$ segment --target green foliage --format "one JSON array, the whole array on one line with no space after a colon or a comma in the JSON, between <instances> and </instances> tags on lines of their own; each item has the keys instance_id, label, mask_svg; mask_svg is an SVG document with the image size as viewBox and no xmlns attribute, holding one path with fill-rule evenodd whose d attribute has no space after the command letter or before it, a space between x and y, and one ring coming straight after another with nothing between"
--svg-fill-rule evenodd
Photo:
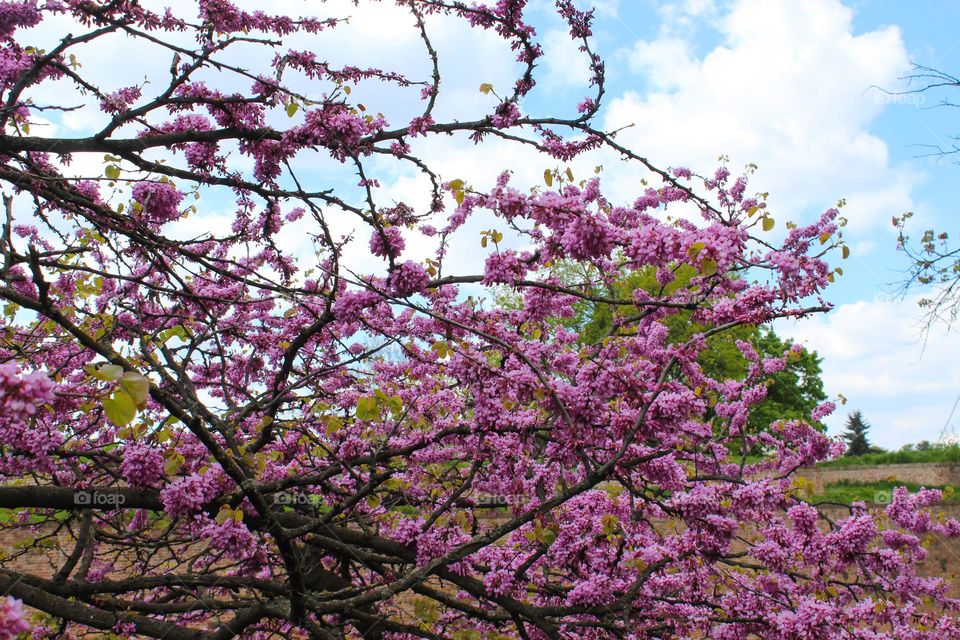
<instances>
[{"instance_id":1,"label":"green foliage","mask_svg":"<svg viewBox=\"0 0 960 640\"><path fill-rule=\"evenodd\" d=\"M802 354L790 358L785 369L768 377L767 397L751 410L748 425L753 432L763 429L776 420L806 418L818 404L826 399L821 378L820 357L814 352L805 350ZM750 342L762 358L779 357L792 345L792 341L781 339L771 328L745 325L708 337L708 348L700 355L699 362L707 375L721 379L728 378L741 379L746 376L749 363L735 344L739 341ZM616 319L619 324L631 313L636 313L635 308L581 300L575 307L575 316L563 321L564 325L579 331L581 343L594 344L610 334ZM606 291L590 291L594 296L625 300L630 299L634 290L641 288L657 296L668 296L688 284L697 273L693 267L682 265L675 272L675 279L666 285L658 284L653 268L632 271L625 277L608 285ZM679 310L659 320L668 327L671 342L684 342L707 328L692 321L690 310ZM552 274L572 288L581 289L580 283L592 281L586 265L564 262L554 266ZM496 299L503 306L518 304L505 293ZM615 330L620 333L630 332L630 324L624 323Z\"/></svg>"},{"instance_id":2,"label":"green foliage","mask_svg":"<svg viewBox=\"0 0 960 640\"><path fill-rule=\"evenodd\" d=\"M822 462L816 466L849 466L895 464L946 462L960 462L960 444L943 447L933 448L924 450L908 449L894 452L872 453L860 456L852 457L845 456L834 460Z\"/></svg>"},{"instance_id":3,"label":"green foliage","mask_svg":"<svg viewBox=\"0 0 960 640\"><path fill-rule=\"evenodd\" d=\"M943 491L944 502L960 502L960 496L957 492L960 487L948 486L924 486L912 483L895 480L888 480L866 483L845 480L825 485L823 494L810 498L811 502L825 501L847 504L857 501L862 501L868 503L879 503L883 504L889 501L894 488L905 486L912 494L922 488L931 489L938 489Z\"/></svg>"},{"instance_id":4,"label":"green foliage","mask_svg":"<svg viewBox=\"0 0 960 640\"><path fill-rule=\"evenodd\" d=\"M861 411L857 410L848 415L846 430L842 436L848 443L848 447L845 456L863 456L872 452L872 449L866 435L870 426L863 418Z\"/></svg>"}]
</instances>

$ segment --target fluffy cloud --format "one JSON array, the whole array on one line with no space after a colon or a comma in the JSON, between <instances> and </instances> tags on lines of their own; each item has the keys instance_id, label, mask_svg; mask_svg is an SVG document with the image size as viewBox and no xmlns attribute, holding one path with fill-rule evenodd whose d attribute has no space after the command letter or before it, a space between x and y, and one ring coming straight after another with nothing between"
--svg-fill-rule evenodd
<instances>
[{"instance_id":1,"label":"fluffy cloud","mask_svg":"<svg viewBox=\"0 0 960 640\"><path fill-rule=\"evenodd\" d=\"M842 196L848 199L852 230L865 230L910 206L910 189L918 177L890 164L885 142L868 131L871 121L883 107L883 95L870 87L893 87L910 64L899 29L893 26L857 35L852 31L852 11L836 0L739 0L720 14L708 3L686 3L661 12L665 22L658 39L638 42L621 54L634 72L645 78L649 92L628 91L611 102L606 116L606 128L634 125L621 133L621 141L661 163L689 164L709 172L721 154L729 155L733 169L753 161L762 167L753 184L773 194L772 206L786 217L796 218L813 207L826 207ZM681 27L707 13L712 16L721 43L700 58L695 54L697 29Z\"/></svg>"},{"instance_id":2,"label":"fluffy cloud","mask_svg":"<svg viewBox=\"0 0 960 640\"><path fill-rule=\"evenodd\" d=\"M900 300L877 299L841 305L827 314L798 321L780 321L775 328L781 335L790 336L818 353L823 359L822 366L825 389L831 397L841 393L849 402L827 421L832 433L841 433L847 410L861 409L873 427L870 436L874 443L888 448L925 439L933 441L939 437L960 389L960 363L954 355L960 351L960 333L936 325L925 334L922 312L917 305L917 297Z\"/></svg>"}]
</instances>

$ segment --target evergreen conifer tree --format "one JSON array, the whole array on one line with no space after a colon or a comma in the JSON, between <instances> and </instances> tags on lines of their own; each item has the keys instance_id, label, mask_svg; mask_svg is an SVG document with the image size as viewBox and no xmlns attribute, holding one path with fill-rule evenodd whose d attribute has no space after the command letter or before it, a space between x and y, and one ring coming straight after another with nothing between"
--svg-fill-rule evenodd
<instances>
[{"instance_id":1,"label":"evergreen conifer tree","mask_svg":"<svg viewBox=\"0 0 960 640\"><path fill-rule=\"evenodd\" d=\"M846 455L851 456L860 456L870 452L871 446L867 439L866 434L870 426L863 418L861 410L857 410L849 414L846 425L847 429L842 437L847 441L848 445Z\"/></svg>"}]
</instances>

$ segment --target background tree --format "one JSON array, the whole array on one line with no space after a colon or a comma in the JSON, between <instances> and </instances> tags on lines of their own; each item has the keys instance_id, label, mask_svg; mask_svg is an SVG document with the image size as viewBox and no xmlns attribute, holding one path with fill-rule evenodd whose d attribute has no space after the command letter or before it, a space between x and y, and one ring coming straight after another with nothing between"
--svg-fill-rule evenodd
<instances>
[{"instance_id":1,"label":"background tree","mask_svg":"<svg viewBox=\"0 0 960 640\"><path fill-rule=\"evenodd\" d=\"M851 456L859 456L867 454L871 452L872 448L867 439L867 433L870 427L863 418L860 409L849 413L846 425L846 430L842 436L847 442L847 448L846 455Z\"/></svg>"},{"instance_id":2,"label":"background tree","mask_svg":"<svg viewBox=\"0 0 960 640\"><path fill-rule=\"evenodd\" d=\"M591 16L560 0L557 13L590 61L594 93L569 111L526 112L543 52L520 0L471 5L435 0L398 2L423 52L422 76L326 60L345 22L243 11L226 0L203 0L156 13L140 2L0 2L0 180L7 195L0 241L0 527L11 546L0 559L0 636L32 628L33 637L143 637L176 640L248 638L520 639L885 637L938 640L960 636L956 610L943 581L916 575L921 536L960 534L960 523L920 516L940 494L895 492L885 516L900 533L884 537L881 523L859 507L829 519L795 493L794 470L841 452L811 426L833 408L819 405L809 418L752 430L748 416L789 356L762 357L748 340L734 343L749 364L737 377L699 361L715 335L827 310L816 304L834 275L825 257L843 243L836 209L779 236L762 197L724 166L704 177L684 168L662 170L593 124L604 94L604 63L590 49ZM442 65L430 34L452 25L487 31L518 57L517 78L505 88L477 80L486 111L465 116L443 91ZM452 138L488 158L511 144L545 165L544 184L535 188L506 172L491 181L424 156L433 141ZM616 155L651 181L625 203L609 201L597 176L577 180L567 162L591 150ZM484 264L457 271L448 259L451 244L480 216L495 226L483 232ZM595 342L565 324L581 301L611 307L612 332ZM113 44L138 63L173 59L127 87L96 59ZM663 289L596 295L594 291L649 269ZM416 200L400 201L379 182L415 172L424 190ZM522 305L495 309L478 301L496 284L518 289ZM569 259L591 274L581 287L564 284L550 269ZM64 110L94 133L42 126L41 118ZM59 31L51 44L35 44L25 26ZM683 312L689 338L672 340L670 325ZM229 219L196 217L201 206L217 206ZM411 249L431 237L437 242L424 257ZM370 250L363 260L349 258L357 240ZM490 518L491 497L508 505ZM698 219L671 216L680 205Z\"/></svg>"},{"instance_id":3,"label":"background tree","mask_svg":"<svg viewBox=\"0 0 960 640\"><path fill-rule=\"evenodd\" d=\"M698 355L698 363L709 376L719 378L742 379L747 376L750 362L736 344L741 341L749 342L762 358L780 358L787 354L786 367L770 373L766 381L766 397L751 408L748 423L752 431L766 428L778 420L794 420L808 418L818 405L827 399L821 377L820 358L815 351L794 348L792 341L782 339L768 326L744 324L706 338L707 347ZM618 308L602 302L583 299L574 305L575 312L572 317L557 320L564 326L576 329L582 344L595 344L611 334L625 332L619 325L614 331L615 317L630 314L629 307ZM652 295L669 295L688 285L697 272L682 266L674 272L672 280L664 286L657 282L655 270L650 268L633 271L591 293L629 300L638 288ZM661 320L669 330L669 340L677 345L685 342L707 328L692 320L690 311L681 310L665 317ZM588 266L568 261L554 266L551 272L566 284L582 290L591 279ZM518 307L522 301L502 288L496 297L497 304ZM817 422L818 429L825 431L826 425ZM624 329L629 333L633 327Z\"/></svg>"}]
</instances>

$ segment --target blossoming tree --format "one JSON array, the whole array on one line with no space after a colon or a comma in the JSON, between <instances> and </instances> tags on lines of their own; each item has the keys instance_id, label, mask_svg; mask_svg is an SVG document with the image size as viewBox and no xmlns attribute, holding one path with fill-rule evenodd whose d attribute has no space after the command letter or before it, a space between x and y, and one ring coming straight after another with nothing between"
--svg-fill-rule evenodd
<instances>
[{"instance_id":1,"label":"blossoming tree","mask_svg":"<svg viewBox=\"0 0 960 640\"><path fill-rule=\"evenodd\" d=\"M748 429L749 409L765 397L765 381L800 350L762 359L745 341L739 346L751 363L746 379L712 379L696 362L709 336L740 326L827 310L819 296L834 274L824 257L844 250L835 209L777 238L762 195L750 196L745 177L660 169L594 124L604 92L604 65L590 48L591 16L560 0L556 10L590 62L595 91L571 118L523 113L542 52L520 0L470 5L444 0L400 0L428 63L425 77L324 61L324 43L340 22L245 11L222 0L154 12L135 0L0 2L1 182L5 191L0 296L4 301L0 347L0 520L5 548L0 564L0 636L11 637L33 626L34 637L269 638L492 638L939 639L960 637L956 608L944 580L917 575L925 535L960 535L960 523L930 516L938 492L896 493L882 518L861 504L828 514L806 501L794 478L797 469L837 452L838 446L801 419ZM484 83L492 107L479 119L440 118L442 66L430 32L437 21L462 21L503 41L519 58L517 81L502 98ZM488 185L473 185L415 154L417 143L458 135L480 155L491 141L540 152L546 186L522 191L508 172ZM111 38L142 44L174 64L135 86L112 87L83 57ZM579 182L563 163L604 148L659 181L619 203L606 198L598 176ZM413 121L390 122L353 99L351 88L370 83L423 100ZM607 336L585 343L561 322L583 298L617 309ZM474 218L497 221L481 238L488 257L471 272L452 272L449 247ZM385 199L378 181L409 168L425 178L426 204ZM660 290L637 289L628 300L597 294L626 270L654 269ZM193 195L230 204L230 222L195 233ZM57 114L99 123L89 137L42 135ZM550 277L550 265L562 259L590 265L591 282L569 285ZM664 319L683 311L705 329L681 344L669 342ZM523 300L518 309L491 306L480 292L493 285L514 287ZM64 30L49 50L26 42L37 25ZM313 248L309 260L290 249L280 236L293 227ZM353 184L327 184L319 160L353 172ZM347 255L356 237L375 255L359 265ZM252 49L270 72L253 72L238 61ZM439 247L424 260L410 257L426 237ZM680 268L694 273L680 286L669 286ZM342 234L344 219L364 231Z\"/></svg>"}]
</instances>

